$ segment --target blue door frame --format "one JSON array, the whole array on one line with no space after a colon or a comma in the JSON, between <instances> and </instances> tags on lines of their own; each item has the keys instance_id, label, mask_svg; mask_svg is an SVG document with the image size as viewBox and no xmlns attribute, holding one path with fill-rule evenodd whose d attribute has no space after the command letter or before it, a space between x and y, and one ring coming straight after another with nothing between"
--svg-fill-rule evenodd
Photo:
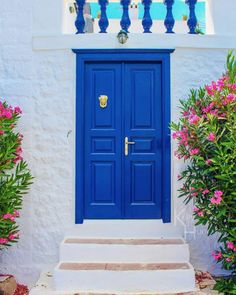
<instances>
[{"instance_id":1,"label":"blue door frame","mask_svg":"<svg viewBox=\"0 0 236 295\"><path fill-rule=\"evenodd\" d=\"M161 213L161 218L165 224L166 223L171 222L171 165L170 142L170 132L169 128L170 118L170 54L175 50L171 49L91 49L73 49L73 51L76 55L76 191L75 206L76 210L75 215L75 220L76 224L83 223L84 217L84 190L84 138L85 134L84 129L85 116L84 115L85 103L84 99L85 95L85 72L86 64L96 62L139 62L160 63L162 69L161 73L162 105L162 158L163 163L162 170L162 190Z\"/></svg>"}]
</instances>

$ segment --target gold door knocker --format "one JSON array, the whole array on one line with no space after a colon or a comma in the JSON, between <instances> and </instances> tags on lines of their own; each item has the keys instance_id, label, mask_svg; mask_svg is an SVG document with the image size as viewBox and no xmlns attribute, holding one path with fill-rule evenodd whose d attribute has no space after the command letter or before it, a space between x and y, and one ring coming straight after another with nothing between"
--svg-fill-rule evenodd
<instances>
[{"instance_id":1,"label":"gold door knocker","mask_svg":"<svg viewBox=\"0 0 236 295\"><path fill-rule=\"evenodd\" d=\"M100 95L99 97L100 105L101 108L106 108L107 106L108 96L104 95Z\"/></svg>"}]
</instances>

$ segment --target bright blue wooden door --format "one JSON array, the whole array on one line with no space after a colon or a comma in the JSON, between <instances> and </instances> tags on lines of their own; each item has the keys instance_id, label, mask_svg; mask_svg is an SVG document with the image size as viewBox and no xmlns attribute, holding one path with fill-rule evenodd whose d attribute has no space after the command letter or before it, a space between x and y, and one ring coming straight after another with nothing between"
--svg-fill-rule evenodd
<instances>
[{"instance_id":1,"label":"bright blue wooden door","mask_svg":"<svg viewBox=\"0 0 236 295\"><path fill-rule=\"evenodd\" d=\"M85 80L84 147L84 218L96 219L102 218L107 219L134 218L161 218L162 174L162 100L161 63L106 62L102 63L88 63L85 67ZM99 99L101 95L108 97L107 106L101 107ZM125 136L135 144L128 145L128 153L125 155Z\"/></svg>"}]
</instances>

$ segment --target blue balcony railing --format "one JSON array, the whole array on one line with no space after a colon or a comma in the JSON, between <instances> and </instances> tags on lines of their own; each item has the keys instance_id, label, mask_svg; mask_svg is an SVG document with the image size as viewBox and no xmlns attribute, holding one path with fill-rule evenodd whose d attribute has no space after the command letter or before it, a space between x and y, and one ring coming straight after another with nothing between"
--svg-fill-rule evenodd
<instances>
[{"instance_id":1,"label":"blue balcony railing","mask_svg":"<svg viewBox=\"0 0 236 295\"><path fill-rule=\"evenodd\" d=\"M187 5L189 11L187 24L189 29L189 34L196 34L197 32L198 21L196 15L196 5L198 0L185 0L185 4ZM166 15L164 20L164 24L166 29L166 33L174 33L175 19L173 13L173 9L175 4L175 0L162 0L166 8ZM143 15L142 20L143 33L151 33L151 30L153 22L150 11L152 6L152 0L142 0L143 9L144 11ZM85 30L84 8L87 0L76 0L76 4L77 16L75 23L77 34L83 34ZM100 33L106 33L109 26L109 20L107 14L107 8L109 4L108 0L97 0L100 7L100 18L98 23L100 29ZM129 14L129 8L132 0L119 0L122 8L122 15L120 21L120 26L123 31L129 32L129 28L131 24L131 20Z\"/></svg>"}]
</instances>

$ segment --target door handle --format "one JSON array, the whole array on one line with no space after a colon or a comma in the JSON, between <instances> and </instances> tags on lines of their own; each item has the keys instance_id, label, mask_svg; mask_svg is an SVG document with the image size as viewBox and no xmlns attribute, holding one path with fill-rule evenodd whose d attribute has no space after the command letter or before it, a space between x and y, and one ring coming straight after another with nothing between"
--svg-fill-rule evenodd
<instances>
[{"instance_id":1,"label":"door handle","mask_svg":"<svg viewBox=\"0 0 236 295\"><path fill-rule=\"evenodd\" d=\"M129 152L129 145L133 145L136 143L134 142L130 142L128 139L128 137L125 137L125 156L128 156Z\"/></svg>"}]
</instances>

